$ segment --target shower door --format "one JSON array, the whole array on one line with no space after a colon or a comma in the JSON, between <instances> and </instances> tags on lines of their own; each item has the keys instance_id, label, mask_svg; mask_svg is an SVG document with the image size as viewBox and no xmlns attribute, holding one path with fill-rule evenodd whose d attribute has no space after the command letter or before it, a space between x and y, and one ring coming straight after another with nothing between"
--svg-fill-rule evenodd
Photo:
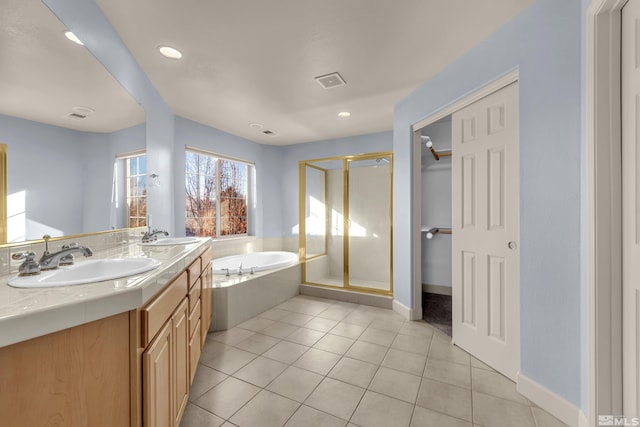
<instances>
[{"instance_id":1,"label":"shower door","mask_svg":"<svg viewBox=\"0 0 640 427\"><path fill-rule=\"evenodd\" d=\"M391 209L392 153L375 153L373 154L300 161L300 252L302 263L303 283L328 287L335 287L373 293L392 294L391 255Z\"/></svg>"},{"instance_id":2,"label":"shower door","mask_svg":"<svg viewBox=\"0 0 640 427\"><path fill-rule=\"evenodd\" d=\"M300 168L301 190L301 203L300 210L305 215L301 219L300 226L303 267L303 273L308 283L329 286L344 286L344 257L343 214L344 187L343 160L323 160L301 163Z\"/></svg>"},{"instance_id":3,"label":"shower door","mask_svg":"<svg viewBox=\"0 0 640 427\"><path fill-rule=\"evenodd\" d=\"M345 198L347 209L345 228L348 229L348 237L345 241L345 252L347 256L347 269L346 280L347 286L374 292L390 293L392 289L391 266L391 189L392 159L390 155L370 155L347 160L347 194Z\"/></svg>"}]
</instances>

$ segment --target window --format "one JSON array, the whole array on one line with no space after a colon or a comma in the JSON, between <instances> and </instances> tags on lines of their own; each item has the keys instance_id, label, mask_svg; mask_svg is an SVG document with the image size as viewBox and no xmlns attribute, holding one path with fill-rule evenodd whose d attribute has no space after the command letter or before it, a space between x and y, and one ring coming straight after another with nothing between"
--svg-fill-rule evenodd
<instances>
[{"instance_id":1,"label":"window","mask_svg":"<svg viewBox=\"0 0 640 427\"><path fill-rule=\"evenodd\" d=\"M147 176L146 155L137 155L126 158L126 172L128 219L128 227L135 227L146 226L147 206L147 197L146 180Z\"/></svg>"},{"instance_id":2,"label":"window","mask_svg":"<svg viewBox=\"0 0 640 427\"><path fill-rule=\"evenodd\" d=\"M185 231L187 236L209 236L214 237L243 235L247 234L247 211L248 177L249 165L243 162L222 158L211 154L190 150L186 151L186 197L185 204L186 216Z\"/></svg>"}]
</instances>

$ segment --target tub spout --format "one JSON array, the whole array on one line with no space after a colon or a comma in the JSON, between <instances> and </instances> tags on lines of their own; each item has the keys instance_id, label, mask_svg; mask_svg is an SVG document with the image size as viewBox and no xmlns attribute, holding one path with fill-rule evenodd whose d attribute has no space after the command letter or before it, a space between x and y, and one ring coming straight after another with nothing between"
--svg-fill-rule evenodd
<instances>
[{"instance_id":1,"label":"tub spout","mask_svg":"<svg viewBox=\"0 0 640 427\"><path fill-rule=\"evenodd\" d=\"M226 276L229 277L230 275L229 269L227 268L223 270L226 270Z\"/></svg>"},{"instance_id":2,"label":"tub spout","mask_svg":"<svg viewBox=\"0 0 640 427\"><path fill-rule=\"evenodd\" d=\"M239 276L243 274L242 267L242 263L240 263L240 265L238 267L238 274Z\"/></svg>"},{"instance_id":3,"label":"tub spout","mask_svg":"<svg viewBox=\"0 0 640 427\"><path fill-rule=\"evenodd\" d=\"M255 272L254 270L255 268L256 267L251 267L250 269L250 273L252 276Z\"/></svg>"}]
</instances>

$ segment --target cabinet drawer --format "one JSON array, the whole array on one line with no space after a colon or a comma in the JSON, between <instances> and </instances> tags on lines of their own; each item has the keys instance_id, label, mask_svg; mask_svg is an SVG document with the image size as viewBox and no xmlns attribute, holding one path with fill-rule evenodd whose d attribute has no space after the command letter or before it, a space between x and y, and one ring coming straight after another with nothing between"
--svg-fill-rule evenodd
<instances>
[{"instance_id":1,"label":"cabinet drawer","mask_svg":"<svg viewBox=\"0 0 640 427\"><path fill-rule=\"evenodd\" d=\"M196 304L194 309L189 316L189 318L190 336L194 334L194 331L199 321L201 313L201 304L199 299Z\"/></svg>"},{"instance_id":2,"label":"cabinet drawer","mask_svg":"<svg viewBox=\"0 0 640 427\"><path fill-rule=\"evenodd\" d=\"M200 336L197 332L191 338L189 343L190 357L190 381L193 382L196 371L201 353ZM197 330L201 329L200 328L200 321L196 325Z\"/></svg>"},{"instance_id":3,"label":"cabinet drawer","mask_svg":"<svg viewBox=\"0 0 640 427\"><path fill-rule=\"evenodd\" d=\"M201 292L201 281L202 280L198 279L196 284L193 286L189 292L189 309L190 313L194 309L197 302L199 301Z\"/></svg>"},{"instance_id":4,"label":"cabinet drawer","mask_svg":"<svg viewBox=\"0 0 640 427\"><path fill-rule=\"evenodd\" d=\"M213 252L210 246L201 256L202 263L202 267L203 269L212 261L213 253Z\"/></svg>"},{"instance_id":5,"label":"cabinet drawer","mask_svg":"<svg viewBox=\"0 0 640 427\"><path fill-rule=\"evenodd\" d=\"M142 345L145 348L170 317L175 309L186 296L188 289L188 284L187 273L183 272L149 304L141 310L141 319L142 329L141 333Z\"/></svg>"},{"instance_id":6,"label":"cabinet drawer","mask_svg":"<svg viewBox=\"0 0 640 427\"><path fill-rule=\"evenodd\" d=\"M201 260L202 259L198 258L187 268L189 279L189 290L193 287L200 276L201 274Z\"/></svg>"}]
</instances>

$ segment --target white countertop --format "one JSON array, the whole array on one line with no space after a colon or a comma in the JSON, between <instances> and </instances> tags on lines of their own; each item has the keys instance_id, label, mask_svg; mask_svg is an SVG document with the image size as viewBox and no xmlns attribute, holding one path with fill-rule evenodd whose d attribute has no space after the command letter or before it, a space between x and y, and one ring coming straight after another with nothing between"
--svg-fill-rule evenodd
<instances>
[{"instance_id":1,"label":"white countertop","mask_svg":"<svg viewBox=\"0 0 640 427\"><path fill-rule=\"evenodd\" d=\"M6 283L16 275L0 277L0 347L12 344L138 308L151 299L175 277L189 265L211 245L211 238L201 238L198 243L167 246L142 246L137 243L123 244L106 251L96 252L92 258L115 258L141 256L154 258L162 263L159 267L147 273L120 279L83 285L31 289L11 287ZM75 263L80 263L85 259L77 255Z\"/></svg>"}]
</instances>

